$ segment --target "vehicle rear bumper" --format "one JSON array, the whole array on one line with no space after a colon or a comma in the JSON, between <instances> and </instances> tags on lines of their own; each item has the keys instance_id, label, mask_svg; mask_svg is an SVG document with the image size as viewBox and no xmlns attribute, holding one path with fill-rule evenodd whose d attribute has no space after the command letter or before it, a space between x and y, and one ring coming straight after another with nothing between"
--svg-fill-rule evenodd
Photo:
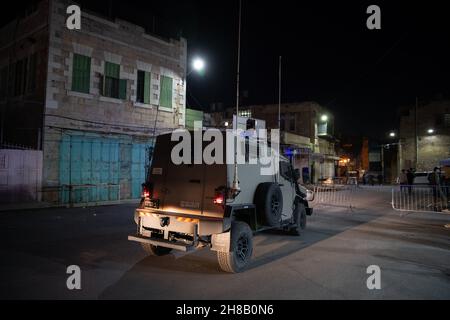
<instances>
[{"instance_id":1,"label":"vehicle rear bumper","mask_svg":"<svg viewBox=\"0 0 450 320\"><path fill-rule=\"evenodd\" d=\"M158 239L146 237L139 235L129 235L127 240L143 243L147 243L156 246L174 249L180 251L188 252L196 250L199 247L195 244L186 244L178 242L173 242L168 240L162 239Z\"/></svg>"},{"instance_id":2,"label":"vehicle rear bumper","mask_svg":"<svg viewBox=\"0 0 450 320\"><path fill-rule=\"evenodd\" d=\"M228 229L230 225L229 218L205 216L201 215L189 214L161 210L148 208L140 208L135 211L135 222L140 225L140 227L155 229L167 232L176 232L194 235L197 236L205 236L222 233ZM164 218L168 218L168 224L164 225L160 223Z\"/></svg>"}]
</instances>

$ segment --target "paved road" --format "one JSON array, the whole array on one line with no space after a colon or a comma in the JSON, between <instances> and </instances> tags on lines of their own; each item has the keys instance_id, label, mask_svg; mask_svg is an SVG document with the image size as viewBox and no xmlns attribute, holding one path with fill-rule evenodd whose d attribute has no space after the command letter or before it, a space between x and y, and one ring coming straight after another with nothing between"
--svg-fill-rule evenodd
<instances>
[{"instance_id":1,"label":"paved road","mask_svg":"<svg viewBox=\"0 0 450 320\"><path fill-rule=\"evenodd\" d=\"M0 213L0 281L0 298L80 299L287 299L450 299L450 229L443 227L450 222L450 215L431 213L423 214L413 213L403 217L389 208L389 190L384 188L367 189L357 193L355 210L322 206L315 208L315 214L309 219L307 228L299 238L275 232L263 233L255 236L254 262L249 270L241 274L227 274L220 271L213 252L204 250L188 255L170 255L163 257L146 257L138 244L126 241L127 235L134 231L133 214L134 205L123 205L67 209L48 209L29 211ZM66 267L73 264L80 265L82 272L82 291L69 291L66 287ZM374 264L381 267L381 290L368 290L366 286L366 267Z\"/></svg>"}]
</instances>

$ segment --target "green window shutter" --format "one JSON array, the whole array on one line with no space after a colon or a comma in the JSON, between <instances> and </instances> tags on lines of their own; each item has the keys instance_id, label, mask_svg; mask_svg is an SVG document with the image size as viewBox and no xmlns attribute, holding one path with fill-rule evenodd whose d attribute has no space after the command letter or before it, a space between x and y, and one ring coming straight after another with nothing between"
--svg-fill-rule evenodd
<instances>
[{"instance_id":1,"label":"green window shutter","mask_svg":"<svg viewBox=\"0 0 450 320\"><path fill-rule=\"evenodd\" d=\"M126 79L120 79L119 82L119 99L123 99L124 100L126 99L127 81Z\"/></svg>"},{"instance_id":2,"label":"green window shutter","mask_svg":"<svg viewBox=\"0 0 450 320\"><path fill-rule=\"evenodd\" d=\"M106 62L105 63L105 76L118 79L120 78L120 65L114 63Z\"/></svg>"},{"instance_id":3,"label":"green window shutter","mask_svg":"<svg viewBox=\"0 0 450 320\"><path fill-rule=\"evenodd\" d=\"M74 54L73 58L72 79L72 90L78 92L89 93L90 83L91 57Z\"/></svg>"},{"instance_id":4,"label":"green window shutter","mask_svg":"<svg viewBox=\"0 0 450 320\"><path fill-rule=\"evenodd\" d=\"M144 85L144 102L145 104L149 104L150 102L150 79L151 79L150 75L152 75L148 72L145 72Z\"/></svg>"},{"instance_id":5,"label":"green window shutter","mask_svg":"<svg viewBox=\"0 0 450 320\"><path fill-rule=\"evenodd\" d=\"M160 100L160 106L165 108L169 108L172 109L172 89L173 83L172 78L165 76L161 76L161 82L160 87L161 85Z\"/></svg>"}]
</instances>

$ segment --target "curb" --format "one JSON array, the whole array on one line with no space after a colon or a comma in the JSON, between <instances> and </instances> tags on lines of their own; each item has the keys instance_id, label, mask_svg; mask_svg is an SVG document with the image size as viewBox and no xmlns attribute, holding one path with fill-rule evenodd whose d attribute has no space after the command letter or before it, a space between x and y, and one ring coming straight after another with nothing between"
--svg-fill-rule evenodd
<instances>
[{"instance_id":1,"label":"curb","mask_svg":"<svg viewBox=\"0 0 450 320\"><path fill-rule=\"evenodd\" d=\"M126 199L128 200L110 201L99 202L85 203L63 204L37 203L8 205L4 206L0 205L0 214L2 213L18 211L24 211L45 209L56 208L68 208L66 209L75 208L93 207L100 206L116 205L129 204L138 204L140 201L140 199Z\"/></svg>"}]
</instances>

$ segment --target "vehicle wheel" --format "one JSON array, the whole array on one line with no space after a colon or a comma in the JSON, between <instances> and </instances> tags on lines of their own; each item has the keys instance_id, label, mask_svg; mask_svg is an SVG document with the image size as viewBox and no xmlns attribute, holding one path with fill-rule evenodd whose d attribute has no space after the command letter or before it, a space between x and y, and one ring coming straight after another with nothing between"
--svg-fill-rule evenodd
<instances>
[{"instance_id":1,"label":"vehicle wheel","mask_svg":"<svg viewBox=\"0 0 450 320\"><path fill-rule=\"evenodd\" d=\"M232 223L231 229L230 252L222 252L218 251L217 256L220 267L223 271L233 273L237 273L243 271L250 264L253 248L252 235L252 231L249 226L246 222L236 221Z\"/></svg>"},{"instance_id":2,"label":"vehicle wheel","mask_svg":"<svg viewBox=\"0 0 450 320\"><path fill-rule=\"evenodd\" d=\"M170 253L173 250L170 248L156 246L146 243L141 243L142 247L144 250L148 255L157 256L162 256Z\"/></svg>"},{"instance_id":3,"label":"vehicle wheel","mask_svg":"<svg viewBox=\"0 0 450 320\"><path fill-rule=\"evenodd\" d=\"M256 206L258 217L262 218L264 224L268 226L275 227L280 225L282 209L283 207L283 198L281 190L279 186L275 183L268 182L259 184L256 190L254 202Z\"/></svg>"},{"instance_id":4,"label":"vehicle wheel","mask_svg":"<svg viewBox=\"0 0 450 320\"><path fill-rule=\"evenodd\" d=\"M293 214L294 218L294 223L290 231L294 235L300 235L300 231L306 228L306 221L307 219L305 206L301 203L297 203L294 210Z\"/></svg>"}]
</instances>

